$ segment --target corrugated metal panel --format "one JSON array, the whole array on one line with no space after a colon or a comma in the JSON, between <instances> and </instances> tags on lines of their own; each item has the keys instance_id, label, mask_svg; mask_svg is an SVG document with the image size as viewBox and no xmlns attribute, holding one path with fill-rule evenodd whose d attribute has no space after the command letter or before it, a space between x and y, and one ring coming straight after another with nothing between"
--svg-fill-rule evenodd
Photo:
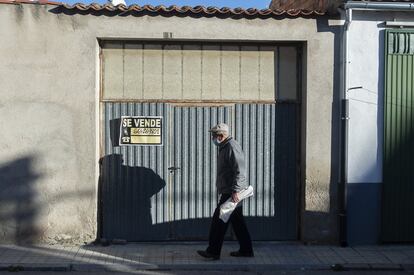
<instances>
[{"instance_id":1,"label":"corrugated metal panel","mask_svg":"<svg viewBox=\"0 0 414 275\"><path fill-rule=\"evenodd\" d=\"M119 120L122 115L144 115L163 116L167 121L170 107L164 104L132 103L105 103L105 154L102 165L103 171L103 184L102 189L103 203L102 207L103 217L103 236L110 239L117 238L132 240L161 240L168 239L170 232L169 227L168 204L164 202L168 199L168 185L169 175L168 171L169 147L167 139L169 135L169 127L164 127L163 146L117 146L119 134ZM161 224L155 227L154 224Z\"/></svg>"},{"instance_id":2,"label":"corrugated metal panel","mask_svg":"<svg viewBox=\"0 0 414 275\"><path fill-rule=\"evenodd\" d=\"M249 184L255 186L255 196L244 203L244 209L253 240L294 240L296 236L296 190L297 170L296 166L297 140L297 104L237 104L233 106L206 106L194 107L144 103L105 103L105 155L103 163L103 236L110 239L119 238L136 241L143 240L194 240L207 238L210 223L210 219L217 202L215 183L217 149L211 142L208 129L219 122L229 123L236 139L240 142L246 154ZM123 115L151 115L164 116L163 147L134 146L122 147L117 146L119 126L119 118ZM180 169L170 173L167 167L175 167Z\"/></svg>"},{"instance_id":3,"label":"corrugated metal panel","mask_svg":"<svg viewBox=\"0 0 414 275\"><path fill-rule=\"evenodd\" d=\"M293 240L297 238L297 205L296 201L297 165L297 104L237 104L235 110L235 118L234 133L235 139L239 140L246 155L248 171L247 177L250 185L254 186L255 196L244 204L244 213L247 217L249 228L254 239L259 240Z\"/></svg>"},{"instance_id":4,"label":"corrugated metal panel","mask_svg":"<svg viewBox=\"0 0 414 275\"><path fill-rule=\"evenodd\" d=\"M411 201L414 196L414 169L412 169L412 163L414 163L414 115L413 111L414 73L414 48L412 48L414 38L413 31L393 31L386 31L387 40L386 63L385 107L384 116L384 170L383 197L382 232L381 234L383 242L410 242L414 241L414 205Z\"/></svg>"},{"instance_id":5,"label":"corrugated metal panel","mask_svg":"<svg viewBox=\"0 0 414 275\"><path fill-rule=\"evenodd\" d=\"M217 148L211 143L208 131L212 125L222 122L231 123L231 107L172 107L166 104L136 103L105 103L105 156L103 160L103 222L103 236L110 239L117 238L137 241L142 240L195 239L205 239L208 233L210 218L217 202L217 198L214 184L216 169L215 162ZM163 141L164 146L160 147L144 146L131 146L119 147L117 143L119 135L119 120L122 115L144 115L163 116L165 122ZM170 173L167 167L180 167L178 171Z\"/></svg>"},{"instance_id":6,"label":"corrugated metal panel","mask_svg":"<svg viewBox=\"0 0 414 275\"><path fill-rule=\"evenodd\" d=\"M207 239L210 225L210 220L217 203L217 195L215 186L216 166L217 149L210 140L210 135L208 131L212 126L220 122L231 124L232 111L233 107L173 107L173 121L171 128L174 135L171 136L171 143L173 147L172 159L173 165L181 168L174 175L174 199L173 201L174 225L172 229L175 239Z\"/></svg>"}]
</instances>

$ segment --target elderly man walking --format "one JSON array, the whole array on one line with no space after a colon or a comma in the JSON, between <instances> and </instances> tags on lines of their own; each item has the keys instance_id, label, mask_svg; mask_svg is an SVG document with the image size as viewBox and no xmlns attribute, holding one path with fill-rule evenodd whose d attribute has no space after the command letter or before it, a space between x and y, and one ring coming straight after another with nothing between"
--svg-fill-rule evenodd
<instances>
[{"instance_id":1,"label":"elderly man walking","mask_svg":"<svg viewBox=\"0 0 414 275\"><path fill-rule=\"evenodd\" d=\"M219 218L220 212L220 206L224 203L231 197L233 202L239 202L239 192L247 187L246 180L246 170L245 157L241 147L230 135L228 125L221 123L210 129L213 143L218 146L219 151L217 158L217 174L216 185L217 191L220 195L219 203L216 208L212 219L209 236L209 244L206 250L197 251L202 257L214 260L218 260L220 257L221 250L228 224L224 222ZM240 202L231 215L229 221L232 225L235 234L240 246L239 250L230 253L231 256L238 257L254 257L251 239L242 212L242 205Z\"/></svg>"}]
</instances>

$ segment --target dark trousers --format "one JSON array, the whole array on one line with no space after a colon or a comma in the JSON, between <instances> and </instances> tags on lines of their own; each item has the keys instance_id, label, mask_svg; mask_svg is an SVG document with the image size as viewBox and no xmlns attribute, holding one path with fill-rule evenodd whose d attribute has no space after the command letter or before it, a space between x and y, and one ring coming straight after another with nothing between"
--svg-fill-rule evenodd
<instances>
[{"instance_id":1,"label":"dark trousers","mask_svg":"<svg viewBox=\"0 0 414 275\"><path fill-rule=\"evenodd\" d=\"M221 197L217 207L216 208L212 219L209 236L209 245L207 249L208 252L215 255L220 255L221 250L224 239L229 223L231 223L235 234L240 246L240 252L244 252L246 253L253 252L251 238L246 225L242 211L242 207L238 206L231 215L229 221L225 224L219 217L220 211L220 207L231 195L227 194L223 194Z\"/></svg>"}]
</instances>

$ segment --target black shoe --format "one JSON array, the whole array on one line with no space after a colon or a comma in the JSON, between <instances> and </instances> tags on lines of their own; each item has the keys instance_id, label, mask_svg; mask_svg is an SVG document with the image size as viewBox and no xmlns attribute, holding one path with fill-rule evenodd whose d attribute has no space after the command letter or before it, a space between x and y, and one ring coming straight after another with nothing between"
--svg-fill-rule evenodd
<instances>
[{"instance_id":1,"label":"black shoe","mask_svg":"<svg viewBox=\"0 0 414 275\"><path fill-rule=\"evenodd\" d=\"M233 251L235 252L230 252L230 256L237 257L254 257L254 253L252 252L247 252Z\"/></svg>"},{"instance_id":2,"label":"black shoe","mask_svg":"<svg viewBox=\"0 0 414 275\"><path fill-rule=\"evenodd\" d=\"M197 253L201 256L208 259L216 260L220 259L220 256L218 255L212 254L206 251L202 250L198 250Z\"/></svg>"}]
</instances>

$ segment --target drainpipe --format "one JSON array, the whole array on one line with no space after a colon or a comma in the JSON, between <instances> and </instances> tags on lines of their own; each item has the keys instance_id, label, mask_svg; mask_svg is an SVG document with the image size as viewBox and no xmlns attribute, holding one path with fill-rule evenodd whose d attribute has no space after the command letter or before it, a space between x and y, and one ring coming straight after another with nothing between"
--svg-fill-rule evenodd
<instances>
[{"instance_id":1,"label":"drainpipe","mask_svg":"<svg viewBox=\"0 0 414 275\"><path fill-rule=\"evenodd\" d=\"M345 9L346 20L344 25L343 44L343 55L344 59L343 68L343 84L341 100L341 150L340 154L341 158L340 163L341 163L340 170L340 181L338 190L339 202L339 241L340 245L344 247L348 245L347 238L347 178L348 168L347 164L348 160L348 131L349 107L347 93L349 89L349 53L348 49L349 41L349 35L348 31L352 20L352 8Z\"/></svg>"},{"instance_id":2,"label":"drainpipe","mask_svg":"<svg viewBox=\"0 0 414 275\"><path fill-rule=\"evenodd\" d=\"M414 3L379 3L367 2L363 2L357 1L359 2L348 1L344 6L346 10L350 9L359 10L376 10L397 11L413 11L414 9Z\"/></svg>"}]
</instances>

